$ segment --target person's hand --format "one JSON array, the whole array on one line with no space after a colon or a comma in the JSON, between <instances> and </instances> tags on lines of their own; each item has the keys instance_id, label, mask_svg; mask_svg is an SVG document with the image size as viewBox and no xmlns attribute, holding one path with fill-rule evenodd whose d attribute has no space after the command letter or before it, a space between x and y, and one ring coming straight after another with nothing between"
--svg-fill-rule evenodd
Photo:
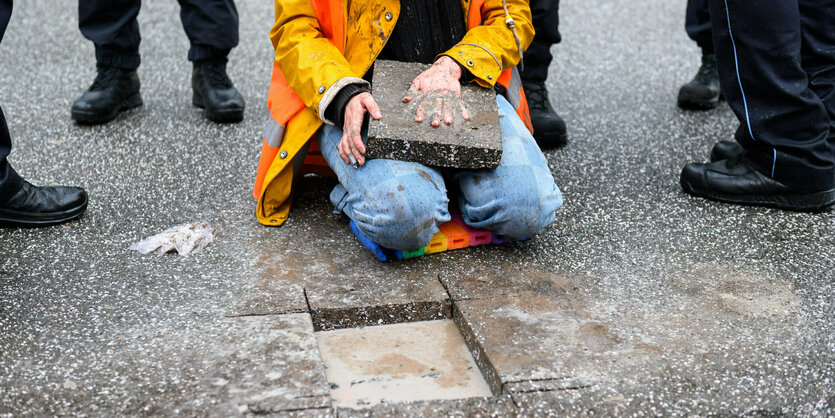
<instances>
[{"instance_id":1,"label":"person's hand","mask_svg":"<svg viewBox=\"0 0 835 418\"><path fill-rule=\"evenodd\" d=\"M350 164L349 155L353 155L359 165L363 165L365 161L364 156L366 149L361 137L361 133L365 112L370 113L372 117L378 120L383 118L379 107L371 94L367 92L363 92L351 98L347 104L344 113L343 135L340 142L337 146L340 157L346 164Z\"/></svg>"},{"instance_id":2,"label":"person's hand","mask_svg":"<svg viewBox=\"0 0 835 418\"><path fill-rule=\"evenodd\" d=\"M408 93L403 99L403 103L409 103L417 96L420 100L416 113L415 122L421 123L426 118L426 109L429 108L432 127L438 127L442 118L445 124L449 125L453 124L453 111L457 108L464 120L469 120L469 114L460 98L461 90L460 78L462 71L456 62L447 56L441 56L431 67L417 76L412 82Z\"/></svg>"}]
</instances>

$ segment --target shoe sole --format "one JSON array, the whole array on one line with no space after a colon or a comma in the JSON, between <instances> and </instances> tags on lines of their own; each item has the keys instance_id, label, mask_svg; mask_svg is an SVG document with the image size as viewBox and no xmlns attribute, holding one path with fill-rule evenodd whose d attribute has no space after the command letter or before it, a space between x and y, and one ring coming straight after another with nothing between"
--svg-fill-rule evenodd
<instances>
[{"instance_id":1,"label":"shoe sole","mask_svg":"<svg viewBox=\"0 0 835 418\"><path fill-rule=\"evenodd\" d=\"M567 133L553 132L541 133L543 134L538 133L534 138L538 146L542 149L549 149L562 148L568 144L568 137Z\"/></svg>"},{"instance_id":2,"label":"shoe sole","mask_svg":"<svg viewBox=\"0 0 835 418\"><path fill-rule=\"evenodd\" d=\"M715 99L708 101L701 101L693 99L689 97L679 97L677 101L678 106L683 109L690 110L711 110L717 107L721 101L724 101L724 97L722 93Z\"/></svg>"},{"instance_id":3,"label":"shoe sole","mask_svg":"<svg viewBox=\"0 0 835 418\"><path fill-rule=\"evenodd\" d=\"M0 227L34 228L58 225L81 217L86 210L88 201L86 197L83 203L75 207L61 212L51 213L47 215L41 215L0 209Z\"/></svg>"},{"instance_id":4,"label":"shoe sole","mask_svg":"<svg viewBox=\"0 0 835 418\"><path fill-rule=\"evenodd\" d=\"M692 195L722 202L744 205L771 207L786 210L805 212L820 212L828 210L835 202L835 189L819 192L805 194L771 195L742 195L722 193L697 189L684 179L680 179L680 183L685 192Z\"/></svg>"},{"instance_id":5,"label":"shoe sole","mask_svg":"<svg viewBox=\"0 0 835 418\"><path fill-rule=\"evenodd\" d=\"M90 112L73 109L71 113L73 120L80 124L89 125L94 125L103 124L111 121L117 117L122 112L136 108L143 105L143 102L140 93L137 93L126 98L110 113L103 115Z\"/></svg>"},{"instance_id":6,"label":"shoe sole","mask_svg":"<svg viewBox=\"0 0 835 418\"><path fill-rule=\"evenodd\" d=\"M194 92L192 102L194 106L203 109L203 116L211 121L218 123L237 123L242 121L244 116L244 109L239 109L221 110L221 111L209 109L204 106L202 101L202 97L195 93Z\"/></svg>"}]
</instances>

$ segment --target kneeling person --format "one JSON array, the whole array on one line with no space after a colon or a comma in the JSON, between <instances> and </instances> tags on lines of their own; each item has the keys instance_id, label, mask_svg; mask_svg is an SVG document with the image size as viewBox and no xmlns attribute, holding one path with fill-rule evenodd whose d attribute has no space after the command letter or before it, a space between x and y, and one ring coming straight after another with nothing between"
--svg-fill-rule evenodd
<instances>
[{"instance_id":1,"label":"kneeling person","mask_svg":"<svg viewBox=\"0 0 835 418\"><path fill-rule=\"evenodd\" d=\"M529 238L551 222L563 201L546 161L531 134L523 94L511 69L519 62L520 48L528 46L533 34L527 1L507 0L507 17L501 0L476 0L474 4L457 0L353 1L347 9L347 19L343 19L340 0L277 0L276 9L277 20L271 35L276 51L270 99L272 122L267 128L255 194L259 199L257 217L266 225L281 225L289 212L292 184L310 140L315 133L321 153L340 181L330 195L336 209L350 217L367 237L387 248L410 250L427 245L442 223L450 220L448 187L457 198L465 223L510 238ZM466 110L459 106L461 82L475 82L488 89L498 85L508 96L497 96L504 150L499 167L491 170L442 170L416 163L383 159L365 160L365 114L380 120L384 115L369 92L370 69L376 58L433 65L415 78L405 101L421 101L414 122L437 126L453 123L452 111L459 111L467 120ZM505 24L508 17L513 19L518 34L519 48L513 31ZM352 157L360 164L355 168L350 164Z\"/></svg>"}]
</instances>

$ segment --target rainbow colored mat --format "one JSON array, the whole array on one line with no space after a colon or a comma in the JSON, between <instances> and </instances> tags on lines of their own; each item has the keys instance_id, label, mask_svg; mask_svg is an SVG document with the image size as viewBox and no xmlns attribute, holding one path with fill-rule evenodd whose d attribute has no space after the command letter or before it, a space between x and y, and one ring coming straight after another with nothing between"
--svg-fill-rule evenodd
<instances>
[{"instance_id":1,"label":"rainbow colored mat","mask_svg":"<svg viewBox=\"0 0 835 418\"><path fill-rule=\"evenodd\" d=\"M353 233L359 240L379 261L384 262L391 260L402 260L430 254L474 246L505 243L510 241L485 229L473 228L465 224L461 215L456 209L450 207L451 220L440 225L440 231L433 236L428 246L412 251L404 251L385 248L363 235L351 219L350 226Z\"/></svg>"}]
</instances>

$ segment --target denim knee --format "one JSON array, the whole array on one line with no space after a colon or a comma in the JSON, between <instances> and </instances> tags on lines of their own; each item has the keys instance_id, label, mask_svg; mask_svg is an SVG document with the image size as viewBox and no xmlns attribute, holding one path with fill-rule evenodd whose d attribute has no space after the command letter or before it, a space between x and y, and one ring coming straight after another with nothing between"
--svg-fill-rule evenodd
<instances>
[{"instance_id":1,"label":"denim knee","mask_svg":"<svg viewBox=\"0 0 835 418\"><path fill-rule=\"evenodd\" d=\"M356 196L352 205L353 219L360 230L370 239L385 247L400 250L414 250L429 244L433 235L439 231L439 224L450 220L446 190L441 175L426 169L419 169L412 173L398 176L375 184L365 189Z\"/></svg>"},{"instance_id":2,"label":"denim knee","mask_svg":"<svg viewBox=\"0 0 835 418\"><path fill-rule=\"evenodd\" d=\"M494 173L464 173L460 178L462 192L459 203L466 221L472 226L489 229L495 233L509 239L529 238L554 221L556 211L562 204L562 196L549 171L536 166L526 165L498 167Z\"/></svg>"},{"instance_id":3,"label":"denim knee","mask_svg":"<svg viewBox=\"0 0 835 418\"><path fill-rule=\"evenodd\" d=\"M556 210L561 204L561 195L558 202L555 206L553 199L545 197L540 194L532 194L528 196L517 196L501 201L497 208L497 219L507 219L504 224L495 229L499 234L508 239L532 238L545 227L554 221L556 214Z\"/></svg>"}]
</instances>

